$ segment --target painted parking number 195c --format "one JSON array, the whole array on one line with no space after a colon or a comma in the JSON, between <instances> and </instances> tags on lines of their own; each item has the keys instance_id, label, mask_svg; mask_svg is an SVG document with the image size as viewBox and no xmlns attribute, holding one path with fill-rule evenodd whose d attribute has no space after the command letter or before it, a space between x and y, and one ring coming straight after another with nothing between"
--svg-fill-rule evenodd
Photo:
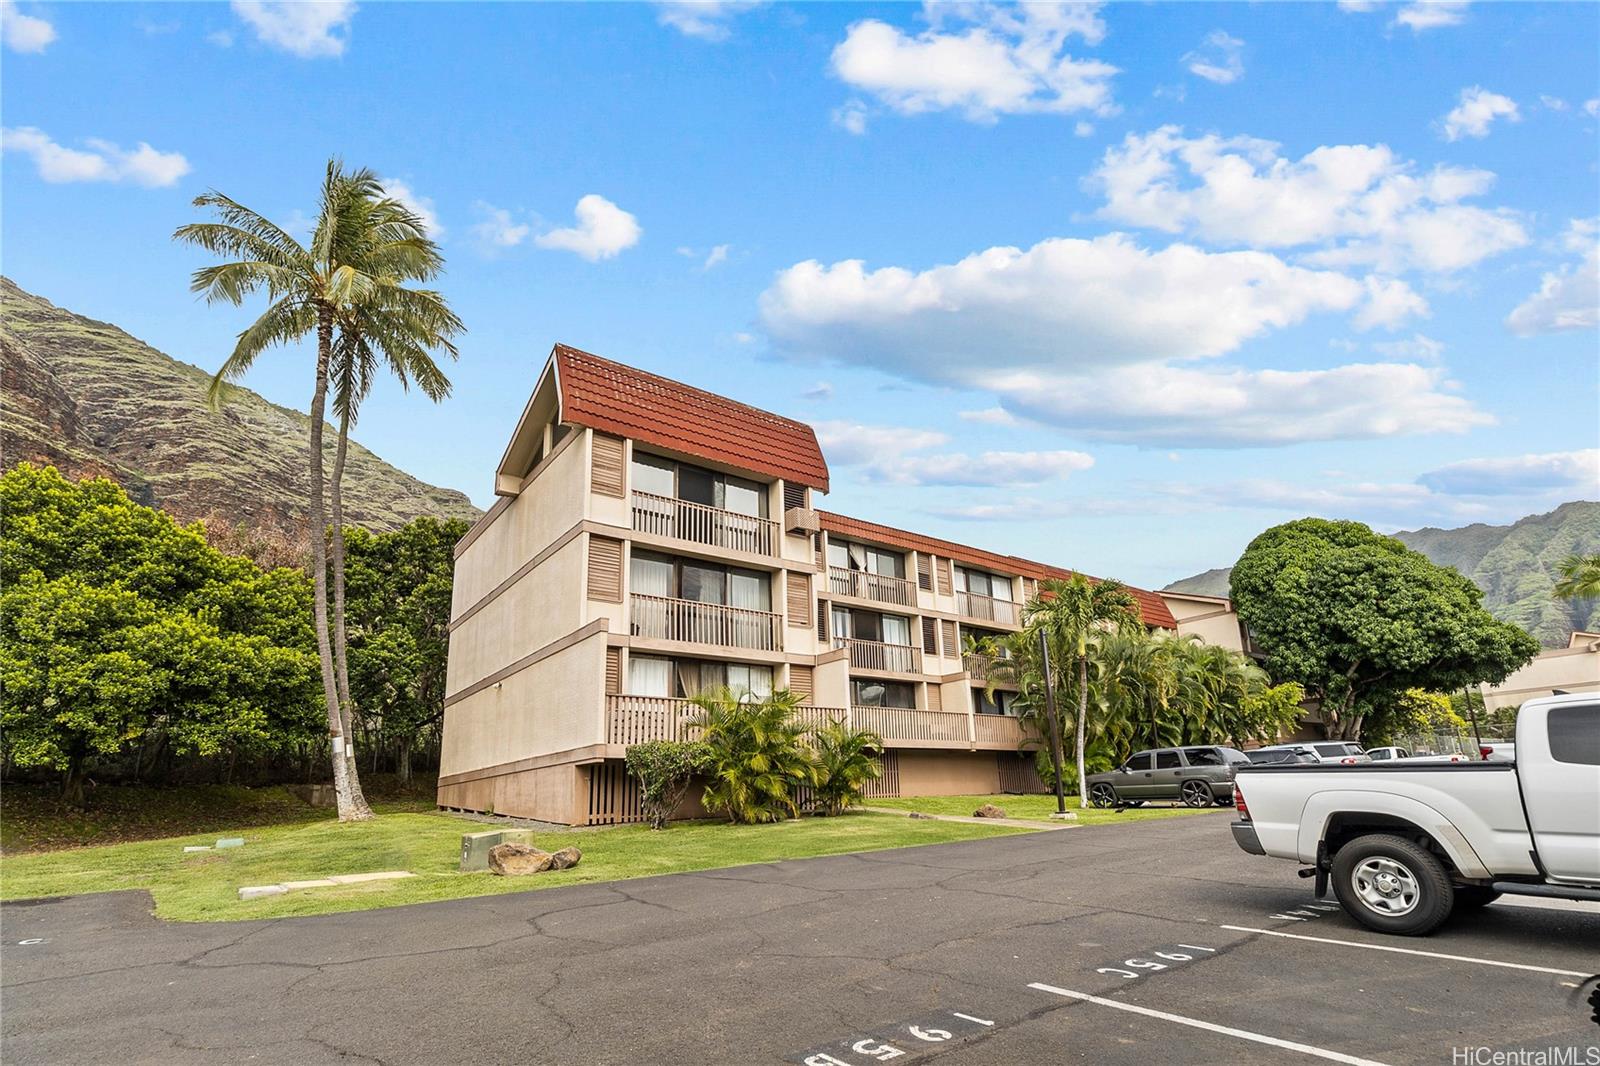
<instances>
[{"instance_id":1,"label":"painted parking number 195c","mask_svg":"<svg viewBox=\"0 0 1600 1066\"><path fill-rule=\"evenodd\" d=\"M1098 968L1095 972L1130 979L1136 979L1169 968L1174 965L1194 960L1197 956L1194 952L1205 953L1215 953L1215 949L1193 945L1181 944L1172 949L1151 952L1152 958L1128 958L1119 965Z\"/></svg>"}]
</instances>

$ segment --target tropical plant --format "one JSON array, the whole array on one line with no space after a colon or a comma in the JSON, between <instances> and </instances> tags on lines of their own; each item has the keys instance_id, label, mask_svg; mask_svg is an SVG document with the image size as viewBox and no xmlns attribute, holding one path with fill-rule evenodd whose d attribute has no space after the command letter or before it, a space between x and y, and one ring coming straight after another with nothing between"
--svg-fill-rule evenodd
<instances>
[{"instance_id":1,"label":"tropical plant","mask_svg":"<svg viewBox=\"0 0 1600 1066\"><path fill-rule=\"evenodd\" d=\"M1564 558L1558 568L1561 578L1554 586L1553 591L1556 597L1569 600L1586 599L1600 599L1600 554L1574 555Z\"/></svg>"},{"instance_id":2,"label":"tropical plant","mask_svg":"<svg viewBox=\"0 0 1600 1066\"><path fill-rule=\"evenodd\" d=\"M657 740L629 746L624 755L627 771L639 780L641 810L653 831L667 828L671 817L678 808L695 776L705 774L711 765L711 750L704 742Z\"/></svg>"},{"instance_id":3,"label":"tropical plant","mask_svg":"<svg viewBox=\"0 0 1600 1066\"><path fill-rule=\"evenodd\" d=\"M1382 732L1370 728L1364 732L1363 740L1369 747L1386 746L1401 736L1461 736L1467 731L1467 722L1457 715L1450 695L1415 689L1411 689L1401 693L1391 713L1382 716Z\"/></svg>"},{"instance_id":4,"label":"tropical plant","mask_svg":"<svg viewBox=\"0 0 1600 1066\"><path fill-rule=\"evenodd\" d=\"M1538 642L1518 626L1495 619L1481 606L1482 592L1453 568L1438 566L1419 553L1356 522L1303 519L1269 529L1253 540L1231 572L1231 590L1239 615L1266 656L1265 669L1278 682L1296 681L1320 704L1323 731L1331 739L1358 740L1368 719L1389 713L1406 689L1448 691L1479 682L1497 683L1538 654ZM1374 734L1385 731L1381 720L1369 722Z\"/></svg>"},{"instance_id":5,"label":"tropical plant","mask_svg":"<svg viewBox=\"0 0 1600 1066\"><path fill-rule=\"evenodd\" d=\"M382 200L381 187L370 170L347 172L338 160L329 160L322 185L317 219L308 247L258 213L215 190L196 198L193 205L211 210L217 220L181 226L173 237L232 260L194 272L190 288L212 302L241 303L256 292L266 292L269 307L244 331L212 381L211 398L215 404L225 396L226 383L242 377L266 349L315 336L316 344L308 446L310 482L309 519L311 535L315 630L333 757L335 789L340 820L370 819L353 756L349 716L335 664L328 609L328 550L324 532L328 526L323 440L328 387L335 354L336 332L383 291L402 288L383 279L417 277L416 269L428 269L428 248L396 218L378 235L375 202ZM387 253L374 250L377 243L387 244Z\"/></svg>"},{"instance_id":6,"label":"tropical plant","mask_svg":"<svg viewBox=\"0 0 1600 1066\"><path fill-rule=\"evenodd\" d=\"M837 815L847 808L862 803L864 786L882 776L878 760L884 751L882 738L876 732L854 729L836 718L815 733L812 739L816 776L814 792L820 812L826 815Z\"/></svg>"},{"instance_id":7,"label":"tropical plant","mask_svg":"<svg viewBox=\"0 0 1600 1066\"><path fill-rule=\"evenodd\" d=\"M1062 695L1069 695L1076 708L1073 721L1077 775L1080 782L1086 777L1085 763L1090 705L1090 649L1107 633L1126 630L1140 624L1137 603L1124 584L1110 579L1094 582L1077 573L1067 580L1049 579L1041 583L1038 596L1027 605L1024 614L1024 640L1018 639L1016 651L1028 656L1027 646L1037 646L1041 632L1050 651L1054 686ZM1087 807L1087 798L1079 792L1079 807ZM1058 710L1068 702L1057 697ZM1061 737L1059 728L1047 736ZM1061 669L1071 663L1071 669Z\"/></svg>"},{"instance_id":8,"label":"tropical plant","mask_svg":"<svg viewBox=\"0 0 1600 1066\"><path fill-rule=\"evenodd\" d=\"M784 689L757 700L744 693L722 687L698 694L692 701L701 711L691 722L708 749L707 778L703 801L707 810L725 813L731 822L742 824L777 821L797 815L796 789L816 784L817 776L812 756L802 740L806 728L795 716L801 697Z\"/></svg>"}]
</instances>

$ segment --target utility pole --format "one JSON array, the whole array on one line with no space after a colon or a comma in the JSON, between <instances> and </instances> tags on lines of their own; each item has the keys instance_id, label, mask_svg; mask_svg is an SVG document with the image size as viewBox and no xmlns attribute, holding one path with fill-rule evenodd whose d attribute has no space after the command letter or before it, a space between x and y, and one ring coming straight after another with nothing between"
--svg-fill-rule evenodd
<instances>
[{"instance_id":1,"label":"utility pole","mask_svg":"<svg viewBox=\"0 0 1600 1066\"><path fill-rule=\"evenodd\" d=\"M1042 625L1039 630L1039 637L1046 712L1049 723L1054 786L1058 814L1065 814L1066 810L1062 774L1063 752L1051 674L1047 632ZM1085 786L1080 782L1080 790Z\"/></svg>"}]
</instances>

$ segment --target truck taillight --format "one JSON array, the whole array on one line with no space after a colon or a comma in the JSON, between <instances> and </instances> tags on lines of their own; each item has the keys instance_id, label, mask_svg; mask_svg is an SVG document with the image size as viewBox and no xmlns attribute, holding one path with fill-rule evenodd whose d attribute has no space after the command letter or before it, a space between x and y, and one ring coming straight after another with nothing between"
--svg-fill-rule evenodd
<instances>
[{"instance_id":1,"label":"truck taillight","mask_svg":"<svg viewBox=\"0 0 1600 1066\"><path fill-rule=\"evenodd\" d=\"M1479 748L1479 754L1481 759L1485 760L1489 759L1493 751L1493 747L1486 745L1481 745Z\"/></svg>"},{"instance_id":2,"label":"truck taillight","mask_svg":"<svg viewBox=\"0 0 1600 1066\"><path fill-rule=\"evenodd\" d=\"M1243 794L1237 782L1235 782L1234 789L1235 806L1241 820L1246 821L1252 820Z\"/></svg>"}]
</instances>

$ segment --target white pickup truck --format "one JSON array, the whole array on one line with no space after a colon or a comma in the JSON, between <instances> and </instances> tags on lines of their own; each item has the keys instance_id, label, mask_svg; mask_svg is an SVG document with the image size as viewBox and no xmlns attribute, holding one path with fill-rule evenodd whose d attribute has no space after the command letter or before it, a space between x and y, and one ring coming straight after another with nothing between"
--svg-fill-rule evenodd
<instances>
[{"instance_id":1,"label":"white pickup truck","mask_svg":"<svg viewBox=\"0 0 1600 1066\"><path fill-rule=\"evenodd\" d=\"M1600 694L1584 693L1532 699L1518 711L1515 762L1424 763L1395 761L1350 765L1240 765L1233 784L1239 819L1232 824L1234 839L1245 852L1301 862L1301 877L1316 877L1316 896L1323 897L1330 881L1341 906L1357 921L1382 932L1417 936L1433 930L1455 910L1481 907L1504 893L1600 901Z\"/></svg>"}]
</instances>

